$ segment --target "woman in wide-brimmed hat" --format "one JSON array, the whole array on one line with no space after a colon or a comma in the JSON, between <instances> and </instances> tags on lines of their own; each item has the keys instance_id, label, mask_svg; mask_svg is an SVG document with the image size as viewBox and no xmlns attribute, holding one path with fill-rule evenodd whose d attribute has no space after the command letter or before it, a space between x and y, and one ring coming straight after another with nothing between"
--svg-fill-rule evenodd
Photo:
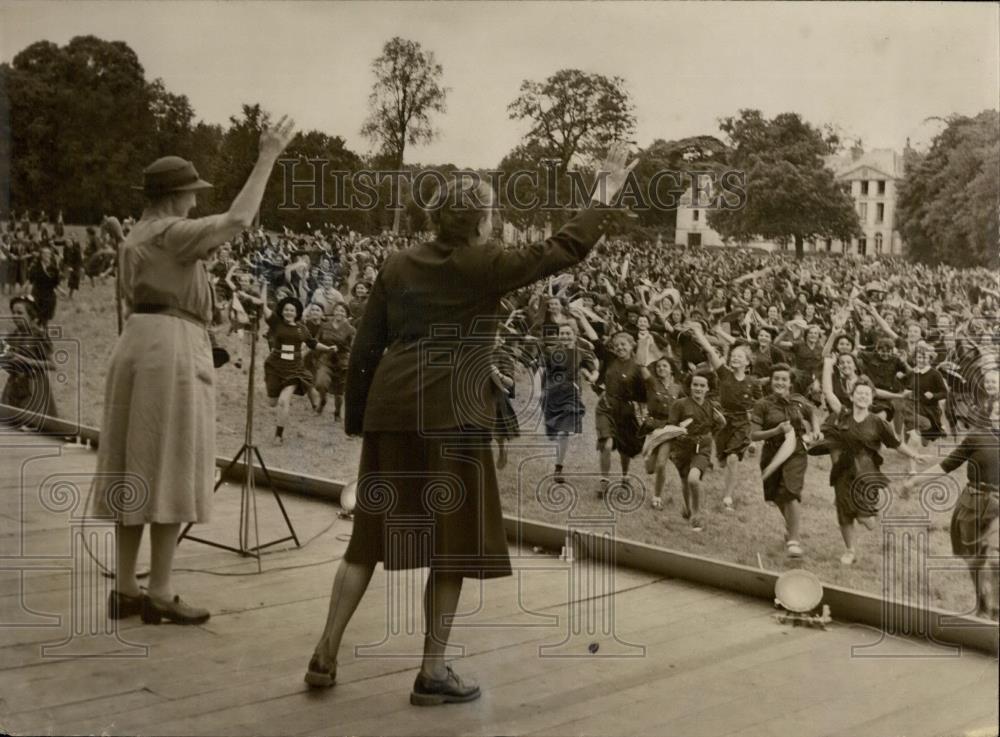
<instances>
[{"instance_id":1,"label":"woman in wide-brimmed hat","mask_svg":"<svg viewBox=\"0 0 1000 737\"><path fill-rule=\"evenodd\" d=\"M183 625L207 621L209 610L188 605L175 595L170 575L180 524L208 520L215 470L215 408L213 359L208 328L212 315L212 286L205 262L216 248L251 225L276 159L291 139L294 122L282 118L276 126L262 130L258 158L249 178L226 213L197 219L185 217L196 204L197 193L212 186L200 178L192 163L173 155L159 159L145 169L142 190L148 203L120 249L121 292L128 317L108 367L95 488L97 513L117 520L117 584L109 599L109 616L115 619L141 613L144 622L159 623L163 618ZM152 567L148 592L141 591L136 576L136 559L145 523L151 526Z\"/></svg>"}]
</instances>

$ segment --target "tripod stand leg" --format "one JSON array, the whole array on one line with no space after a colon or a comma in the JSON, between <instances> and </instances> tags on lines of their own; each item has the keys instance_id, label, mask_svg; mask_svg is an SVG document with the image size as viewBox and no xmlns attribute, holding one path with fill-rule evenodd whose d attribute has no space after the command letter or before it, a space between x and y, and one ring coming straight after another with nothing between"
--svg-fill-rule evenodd
<instances>
[{"instance_id":1,"label":"tripod stand leg","mask_svg":"<svg viewBox=\"0 0 1000 737\"><path fill-rule=\"evenodd\" d=\"M269 472L257 447L253 445L253 450L255 454L266 479L271 492L277 503L285 521L292 538L295 543L296 547L301 547L298 537L281 499L275 488L274 484L270 476Z\"/></svg>"}]
</instances>

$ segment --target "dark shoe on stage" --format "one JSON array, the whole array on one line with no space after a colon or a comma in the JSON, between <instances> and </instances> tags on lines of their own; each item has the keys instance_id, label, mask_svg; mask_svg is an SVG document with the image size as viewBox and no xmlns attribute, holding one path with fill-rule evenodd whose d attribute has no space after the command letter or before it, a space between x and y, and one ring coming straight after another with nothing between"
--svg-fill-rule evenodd
<instances>
[{"instance_id":1,"label":"dark shoe on stage","mask_svg":"<svg viewBox=\"0 0 1000 737\"><path fill-rule=\"evenodd\" d=\"M447 666L447 677L442 680L431 679L419 672L409 699L412 705L423 706L432 706L447 703L458 703L471 701L479 698L481 694L479 686L473 681L466 682L455 674L451 667Z\"/></svg>"},{"instance_id":2,"label":"dark shoe on stage","mask_svg":"<svg viewBox=\"0 0 1000 737\"><path fill-rule=\"evenodd\" d=\"M169 604L162 605L155 603L150 596L144 596L142 604L142 621L147 624L160 624L163 619L177 624L188 625L202 624L210 618L209 610L191 606L181 601L180 596L175 596Z\"/></svg>"},{"instance_id":3,"label":"dark shoe on stage","mask_svg":"<svg viewBox=\"0 0 1000 737\"><path fill-rule=\"evenodd\" d=\"M142 594L135 596L131 596L114 590L109 593L107 608L109 618L114 619L121 619L141 614L143 609L143 605L146 595Z\"/></svg>"},{"instance_id":4,"label":"dark shoe on stage","mask_svg":"<svg viewBox=\"0 0 1000 737\"><path fill-rule=\"evenodd\" d=\"M304 678L305 683L312 688L328 688L333 686L336 681L336 664L326 666L322 666L316 655L313 655L309 663L307 671Z\"/></svg>"}]
</instances>

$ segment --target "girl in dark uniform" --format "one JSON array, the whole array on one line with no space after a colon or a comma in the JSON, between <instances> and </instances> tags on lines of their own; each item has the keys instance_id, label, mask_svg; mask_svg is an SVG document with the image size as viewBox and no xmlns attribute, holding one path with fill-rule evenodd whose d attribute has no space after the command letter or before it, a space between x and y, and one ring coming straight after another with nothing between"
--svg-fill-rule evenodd
<instances>
[{"instance_id":1,"label":"girl in dark uniform","mask_svg":"<svg viewBox=\"0 0 1000 737\"><path fill-rule=\"evenodd\" d=\"M670 359L662 355L652 365L652 371L643 367L643 373L646 386L646 415L641 429L647 437L644 453L647 453L646 468L647 473L654 474L654 495L651 502L653 509L662 509L666 474L666 468L670 452L669 442L657 440L655 432L669 424L669 411L674 402L684 395L683 387L676 382L673 366Z\"/></svg>"},{"instance_id":2,"label":"girl in dark uniform","mask_svg":"<svg viewBox=\"0 0 1000 737\"><path fill-rule=\"evenodd\" d=\"M850 387L850 404L843 403L834 391L832 378L834 357L828 356L825 360L823 375L823 389L832 413L823 427L824 439L830 450L832 464L830 482L834 489L837 518L846 549L840 560L844 566L852 565L858 559L853 543L856 520L871 530L871 520L876 519L880 492L889 487L889 479L880 471L883 460L880 452L883 447L892 448L915 461L921 457L902 444L887 421L869 412L876 392L873 382L866 376L858 377Z\"/></svg>"},{"instance_id":3,"label":"girl in dark uniform","mask_svg":"<svg viewBox=\"0 0 1000 737\"><path fill-rule=\"evenodd\" d=\"M1000 448L1000 371L994 366L984 371L983 387L985 398L981 427L973 429L953 451L939 464L921 473L920 477L950 473L966 463L967 483L956 504L951 518L950 531L953 552L966 560L975 590L977 615L995 620L999 619L998 602L1000 598L1000 573L996 561L1000 551Z\"/></svg>"},{"instance_id":4,"label":"girl in dark uniform","mask_svg":"<svg viewBox=\"0 0 1000 737\"><path fill-rule=\"evenodd\" d=\"M490 378L495 400L495 422L493 430L493 437L498 445L497 470L506 467L508 459L506 443L519 434L519 426L517 417L511 402L514 396L515 378L515 362L498 331L495 338L495 343L490 370Z\"/></svg>"},{"instance_id":5,"label":"girl in dark uniform","mask_svg":"<svg viewBox=\"0 0 1000 737\"><path fill-rule=\"evenodd\" d=\"M559 326L555 345L543 347L542 360L542 406L547 438L556 442L555 482L563 483L562 472L570 435L582 433L582 421L586 411L581 396L579 375L593 382L595 375L584 366L586 360L576 347L576 336L570 323L564 323Z\"/></svg>"},{"instance_id":6,"label":"girl in dark uniform","mask_svg":"<svg viewBox=\"0 0 1000 737\"><path fill-rule=\"evenodd\" d=\"M9 377L0 396L0 402L22 410L12 417L3 417L5 421L29 428L38 415L58 416L47 372L55 369L52 360L53 346L38 318L37 309L32 297L22 296L11 299L10 304L16 327L14 331L6 336L0 349L0 368L8 373Z\"/></svg>"},{"instance_id":7,"label":"girl in dark uniform","mask_svg":"<svg viewBox=\"0 0 1000 737\"><path fill-rule=\"evenodd\" d=\"M638 410L636 405L645 403L645 385L640 368L632 358L636 342L629 333L622 331L613 336L609 350L602 343L595 346L603 366L604 391L599 400L596 411L597 448L600 454L601 485L597 496L602 499L608 489L612 450L618 450L623 480L627 484L627 476L631 458L639 454L642 449L642 441L639 436Z\"/></svg>"},{"instance_id":8,"label":"girl in dark uniform","mask_svg":"<svg viewBox=\"0 0 1000 737\"><path fill-rule=\"evenodd\" d=\"M718 396L726 423L715 435L716 457L726 468L724 487L723 506L728 511L734 511L733 494L735 490L738 464L743 458L750 446L750 429L749 414L754 404L761 396L759 385L747 372L750 362L749 349L742 345L733 346L729 351L729 366L724 364L719 354L706 338L699 325L693 333L705 352L718 380Z\"/></svg>"},{"instance_id":9,"label":"girl in dark uniform","mask_svg":"<svg viewBox=\"0 0 1000 737\"><path fill-rule=\"evenodd\" d=\"M724 415L708 397L711 386L710 374L703 372L694 372L688 379L688 397L679 399L672 404L669 413L669 424L686 428L686 433L671 442L670 459L677 468L680 476L684 501L683 517L690 520L692 530L699 532L705 528L700 512L700 494L702 480L711 463L710 457L713 434L722 429L726 422Z\"/></svg>"},{"instance_id":10,"label":"girl in dark uniform","mask_svg":"<svg viewBox=\"0 0 1000 737\"><path fill-rule=\"evenodd\" d=\"M328 364L330 372L330 377L328 393L333 395L334 401L334 420L338 422L342 419L342 413L346 380L351 347L356 332L350 321L350 313L346 304L338 303L332 307L331 314L327 328L327 333L333 339L328 356ZM325 400L325 396L321 401L321 408Z\"/></svg>"},{"instance_id":11,"label":"girl in dark uniform","mask_svg":"<svg viewBox=\"0 0 1000 737\"><path fill-rule=\"evenodd\" d=\"M915 361L916 365L908 379L910 396L900 403L904 428L908 433L908 440L911 446L916 446L921 442L925 447L932 441L946 436L943 426L941 403L947 396L948 392L947 384L941 374L932 364L936 358L936 350L929 344L920 340L915 349ZM915 461L910 460L910 474L916 471Z\"/></svg>"},{"instance_id":12,"label":"girl in dark uniform","mask_svg":"<svg viewBox=\"0 0 1000 737\"><path fill-rule=\"evenodd\" d=\"M264 315L269 327L267 336L272 349L264 364L265 382L270 407L278 407L278 419L276 427L275 442L279 444L283 443L283 431L288 418L291 394L308 395L312 406L316 407L317 397L312 384L312 376L305 366L303 358L303 345L313 349L317 342L311 338L301 321L303 310L302 304L295 297L286 297L279 301L273 312L264 305Z\"/></svg>"},{"instance_id":13,"label":"girl in dark uniform","mask_svg":"<svg viewBox=\"0 0 1000 737\"><path fill-rule=\"evenodd\" d=\"M776 505L784 517L786 528L786 549L790 557L797 558L804 555L799 538L800 505L807 464L806 442L811 442L820 435L818 415L805 397L791 392L792 370L788 364L778 363L771 367L771 393L757 402L751 412L751 441L765 440L760 461L765 500Z\"/></svg>"}]
</instances>

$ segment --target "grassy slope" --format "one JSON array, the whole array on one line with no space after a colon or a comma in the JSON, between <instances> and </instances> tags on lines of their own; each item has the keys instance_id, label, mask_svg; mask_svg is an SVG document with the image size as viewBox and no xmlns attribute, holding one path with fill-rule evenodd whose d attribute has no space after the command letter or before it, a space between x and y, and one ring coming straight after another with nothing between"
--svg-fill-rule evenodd
<instances>
[{"instance_id":1,"label":"grassy slope","mask_svg":"<svg viewBox=\"0 0 1000 737\"><path fill-rule=\"evenodd\" d=\"M617 525L619 536L751 566L758 566L758 554L766 569L784 569L783 527L779 512L763 502L756 458L747 458L740 467L736 513L724 513L721 508L722 470L711 472L706 481L706 531L693 533L680 517L678 478L671 467L667 485L675 503L656 513L645 503L639 510L619 515ZM265 402L262 371L258 373L256 436L268 466L300 471L342 480L355 476L361 441L347 437L332 419L332 404L321 418L312 414L305 398L295 398L285 446L272 445L274 415ZM829 459L811 459L803 508L803 543L807 552L803 564L826 581L879 594L883 588L882 535L859 528L856 544L860 560L851 569L839 566L842 543L836 523L832 489L826 483ZM116 338L112 283L93 287L86 283L74 303L62 297L55 321L68 339L79 339L82 368L78 376L80 414L84 424L100 425L105 368ZM510 465L499 474L505 512L554 523L565 523L568 514L545 508L546 475L551 473L553 450L540 436L526 434L512 447ZM592 409L596 398L587 390L585 399L588 409L583 434L573 439L566 465L568 479L580 492L576 516L599 513L602 507L595 497L598 482ZM217 374L218 453L227 457L237 450L243 439L246 375L229 364ZM967 573L963 571L930 573L930 604L963 612L972 606L972 592ZM930 555L949 555L948 519L954 496L929 515ZM56 386L60 410L67 417L76 403L76 379ZM911 499L894 498L892 513L925 516L918 495ZM890 475L905 472L905 459L890 450L885 468ZM526 375L519 377L518 400L531 405L531 380ZM641 463L635 462L632 471L651 489L652 479L644 474Z\"/></svg>"}]
</instances>

